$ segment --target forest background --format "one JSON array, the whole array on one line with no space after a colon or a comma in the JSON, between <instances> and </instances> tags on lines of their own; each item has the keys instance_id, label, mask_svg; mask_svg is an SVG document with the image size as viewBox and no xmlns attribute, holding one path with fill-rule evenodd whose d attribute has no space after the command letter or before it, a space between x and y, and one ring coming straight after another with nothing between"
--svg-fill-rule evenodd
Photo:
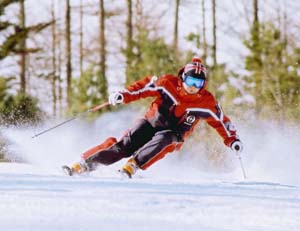
<instances>
[{"instance_id":1,"label":"forest background","mask_svg":"<svg viewBox=\"0 0 300 231\"><path fill-rule=\"evenodd\" d=\"M299 88L300 84L300 26L299 21L300 3L292 1L251 0L253 1L215 0L68 0L63 1L57 0L0 0L0 127L36 125L53 118L61 119L72 114L84 111L107 100L109 94L146 75L160 75L166 73L176 74L179 68L196 55L201 57L207 66L209 79L208 89L213 92L227 113L242 121L266 120L279 123L297 124L300 118L299 104L300 100ZM149 101L138 103L139 107L147 106ZM5 147L5 140L1 138L1 146ZM5 153L1 147L2 159ZM119 110L119 107L107 110Z\"/></svg>"}]
</instances>

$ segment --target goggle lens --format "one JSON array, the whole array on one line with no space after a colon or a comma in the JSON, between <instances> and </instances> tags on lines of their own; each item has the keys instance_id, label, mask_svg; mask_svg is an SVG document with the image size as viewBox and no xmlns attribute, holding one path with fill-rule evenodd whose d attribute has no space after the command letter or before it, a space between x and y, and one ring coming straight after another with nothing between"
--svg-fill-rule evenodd
<instances>
[{"instance_id":1,"label":"goggle lens","mask_svg":"<svg viewBox=\"0 0 300 231\"><path fill-rule=\"evenodd\" d=\"M184 81L187 86L191 87L193 86L200 89L204 86L205 81L206 80L202 79L195 78L191 76L186 76Z\"/></svg>"}]
</instances>

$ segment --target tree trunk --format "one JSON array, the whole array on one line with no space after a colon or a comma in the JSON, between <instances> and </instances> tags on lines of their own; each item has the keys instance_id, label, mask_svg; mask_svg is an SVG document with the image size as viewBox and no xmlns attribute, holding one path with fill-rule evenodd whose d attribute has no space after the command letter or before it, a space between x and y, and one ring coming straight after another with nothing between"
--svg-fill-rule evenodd
<instances>
[{"instance_id":1,"label":"tree trunk","mask_svg":"<svg viewBox=\"0 0 300 231\"><path fill-rule=\"evenodd\" d=\"M284 48L284 52L287 53L288 35L287 29L288 27L287 22L288 24L287 20L288 22L287 17L286 3L287 4L285 1L283 16L283 36Z\"/></svg>"},{"instance_id":2,"label":"tree trunk","mask_svg":"<svg viewBox=\"0 0 300 231\"><path fill-rule=\"evenodd\" d=\"M22 94L26 94L26 53L26 37L22 37L20 43L20 52L21 50L20 59L20 93ZM20 3L20 26L21 30L24 30L26 25L25 9L25 5L24 0L21 0Z\"/></svg>"},{"instance_id":3,"label":"tree trunk","mask_svg":"<svg viewBox=\"0 0 300 231\"><path fill-rule=\"evenodd\" d=\"M259 47L260 41L259 32L260 34L260 29L258 13L259 11L258 4L258 0L254 0L253 3L253 27L252 32L253 46L255 53L256 60L259 65L261 65L260 51Z\"/></svg>"},{"instance_id":4,"label":"tree trunk","mask_svg":"<svg viewBox=\"0 0 300 231\"><path fill-rule=\"evenodd\" d=\"M63 25L62 20L59 20L58 23L59 32L58 35L58 60L57 67L58 65L57 72L57 81L58 103L59 113L59 117L62 117L63 113L63 97L62 80L61 75L62 77L62 67L63 63L62 61L63 57L62 38L62 31ZM62 2L59 2L58 11L59 18L61 19L62 11L61 12L62 6Z\"/></svg>"},{"instance_id":5,"label":"tree trunk","mask_svg":"<svg viewBox=\"0 0 300 231\"><path fill-rule=\"evenodd\" d=\"M255 88L256 106L255 111L256 109L256 115L259 116L263 107L263 103L262 94L265 88L264 85L264 79L262 75L262 63L260 51L260 38L259 34L260 32L259 17L258 15L259 11L258 4L258 0L253 0L253 17L252 34L252 38L254 58L256 66L256 70L254 74L255 78Z\"/></svg>"},{"instance_id":6,"label":"tree trunk","mask_svg":"<svg viewBox=\"0 0 300 231\"><path fill-rule=\"evenodd\" d=\"M258 46L259 42L259 23L258 10L259 12L258 5L258 0L254 0L253 3L253 37L254 47L257 48L254 46Z\"/></svg>"},{"instance_id":7,"label":"tree trunk","mask_svg":"<svg viewBox=\"0 0 300 231\"><path fill-rule=\"evenodd\" d=\"M62 73L62 55L63 57L62 44L61 39L59 39L58 44L59 42L58 49L59 47L58 56L58 80L57 78L58 84L58 93L59 111L59 116L62 117L63 111L63 96L62 81L62 77L61 79Z\"/></svg>"},{"instance_id":8,"label":"tree trunk","mask_svg":"<svg viewBox=\"0 0 300 231\"><path fill-rule=\"evenodd\" d=\"M216 18L216 0L212 0L212 9L213 25L213 41L212 50L213 62L213 66L216 67L217 65L217 38L216 31L217 33Z\"/></svg>"},{"instance_id":9,"label":"tree trunk","mask_svg":"<svg viewBox=\"0 0 300 231\"><path fill-rule=\"evenodd\" d=\"M180 0L176 0L175 11L175 18L174 29L174 33L173 37L174 35L173 47L175 50L176 52L178 49L178 26L179 8Z\"/></svg>"},{"instance_id":10,"label":"tree trunk","mask_svg":"<svg viewBox=\"0 0 300 231\"><path fill-rule=\"evenodd\" d=\"M133 34L132 15L132 2L131 0L127 0L127 17L126 26L127 30L126 43L126 81L127 85L130 81L129 82L130 76L130 72L133 53L132 54L133 46Z\"/></svg>"},{"instance_id":11,"label":"tree trunk","mask_svg":"<svg viewBox=\"0 0 300 231\"><path fill-rule=\"evenodd\" d=\"M71 54L71 13L70 0L66 0L66 19L65 26L66 46L66 67L67 87L67 103L69 108L71 107L72 99L72 85L71 87L72 79L72 73Z\"/></svg>"},{"instance_id":12,"label":"tree trunk","mask_svg":"<svg viewBox=\"0 0 300 231\"><path fill-rule=\"evenodd\" d=\"M57 74L56 72L57 68L56 63L56 24L55 11L54 0L52 0L51 5L51 15L53 23L52 24L52 73L51 84L52 96L53 106L52 104L53 110L53 115L56 116L57 110L56 112L57 106L56 108L57 103L56 88L56 78Z\"/></svg>"},{"instance_id":13,"label":"tree trunk","mask_svg":"<svg viewBox=\"0 0 300 231\"><path fill-rule=\"evenodd\" d=\"M205 4L205 0L202 0L202 26L203 42L203 55L202 60L203 58L204 63L206 63L207 55L207 48L206 31L206 22L205 17L206 13Z\"/></svg>"},{"instance_id":14,"label":"tree trunk","mask_svg":"<svg viewBox=\"0 0 300 231\"><path fill-rule=\"evenodd\" d=\"M84 75L83 74L83 5L82 0L80 0L80 42L79 46L80 51L78 52L80 52L79 57L80 55L80 76Z\"/></svg>"},{"instance_id":15,"label":"tree trunk","mask_svg":"<svg viewBox=\"0 0 300 231\"><path fill-rule=\"evenodd\" d=\"M253 3L254 17L254 23L258 23L259 22L258 13L258 0L254 0Z\"/></svg>"},{"instance_id":16,"label":"tree trunk","mask_svg":"<svg viewBox=\"0 0 300 231\"><path fill-rule=\"evenodd\" d=\"M106 48L105 29L105 17L104 0L99 0L100 14L100 58L100 90L104 99L106 99L108 95L107 93L107 89L106 70Z\"/></svg>"}]
</instances>

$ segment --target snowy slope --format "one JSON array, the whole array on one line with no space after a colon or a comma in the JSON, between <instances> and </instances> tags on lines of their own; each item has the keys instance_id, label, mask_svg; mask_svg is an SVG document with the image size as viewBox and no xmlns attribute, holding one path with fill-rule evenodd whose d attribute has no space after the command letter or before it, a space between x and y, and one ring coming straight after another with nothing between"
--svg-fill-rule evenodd
<instances>
[{"instance_id":1,"label":"snowy slope","mask_svg":"<svg viewBox=\"0 0 300 231\"><path fill-rule=\"evenodd\" d=\"M167 181L150 178L137 178L130 180L123 180L116 175L111 177L103 177L95 175L71 178L63 175L44 172L40 169L33 166L21 164L1 164L0 179L1 183L0 190L1 199L0 208L1 213L0 220L1 230L153 230L204 230L209 231L226 230L247 231L300 230L300 188L295 186L266 182L251 182L246 181L238 182L208 181L188 183L171 179Z\"/></svg>"},{"instance_id":2,"label":"snowy slope","mask_svg":"<svg viewBox=\"0 0 300 231\"><path fill-rule=\"evenodd\" d=\"M239 231L300 231L300 188L298 164L299 160L299 149L294 129L278 129L274 126L262 124L257 128L251 130L251 126L238 126L245 145L245 150L243 156L248 179L243 179L238 163L228 152L229 160L234 162L233 167L217 171L206 166L208 162L196 162L194 158L178 158L178 154L172 154L146 171L139 172L133 180L123 179L116 172L123 165L122 161L111 166L101 168L87 176L67 177L60 170L60 166L65 163L70 163L78 159L81 152L104 139L109 134L119 137L129 125L129 121L133 121L141 115L139 111L129 110L104 114L94 123L88 124L80 120L35 139L30 138L36 131L32 129L5 130L4 134L11 142L9 149L12 158L16 155L28 163L0 163L0 230L151 230L168 230ZM182 153L186 156L193 156L193 153ZM119 122L128 120L127 124ZM187 150L195 150L196 145L192 148Z\"/></svg>"}]
</instances>

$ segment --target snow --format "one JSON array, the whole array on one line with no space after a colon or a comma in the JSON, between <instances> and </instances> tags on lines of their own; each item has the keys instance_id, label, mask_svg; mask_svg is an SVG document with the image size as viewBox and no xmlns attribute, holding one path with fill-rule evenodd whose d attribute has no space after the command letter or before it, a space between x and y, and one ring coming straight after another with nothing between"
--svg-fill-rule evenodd
<instances>
[{"instance_id":1,"label":"snow","mask_svg":"<svg viewBox=\"0 0 300 231\"><path fill-rule=\"evenodd\" d=\"M236 182L226 182L213 180L209 182L200 180L196 183L187 183L171 178L167 181L149 177L122 180L119 176L104 177L99 174L72 178L56 173L46 173L42 170L31 165L19 164L6 164L1 164L0 178L1 182L0 190L1 198L0 208L1 214L0 218L1 230L130 230L134 229L141 230L204 230L208 231L225 230L271 230L299 230L300 200L300 191L298 187L276 183L244 181Z\"/></svg>"},{"instance_id":2,"label":"snow","mask_svg":"<svg viewBox=\"0 0 300 231\"><path fill-rule=\"evenodd\" d=\"M22 157L27 163L0 163L0 230L154 230L251 231L300 231L300 203L299 154L298 140L299 129L287 126L281 127L269 121L257 122L256 126L237 123L241 138L245 145L243 160L248 178L244 180L237 159L229 152L224 154L231 163L217 170L207 166L207 162L198 162L196 156L205 159L204 151L196 143L190 148L183 149L184 158L178 153L170 154L166 158L145 171L139 171L134 179L124 179L117 172L125 160L110 166L101 167L88 175L68 177L61 172L60 165L78 160L80 153L91 146L99 143L108 135L119 136L140 117L142 112L131 108L100 116L96 122L90 123L77 120L32 140L32 135L44 128L10 129L2 130L3 134L10 142L8 149L11 153L10 158ZM45 127L52 126L48 123ZM194 153L188 153L190 149Z\"/></svg>"}]
</instances>

